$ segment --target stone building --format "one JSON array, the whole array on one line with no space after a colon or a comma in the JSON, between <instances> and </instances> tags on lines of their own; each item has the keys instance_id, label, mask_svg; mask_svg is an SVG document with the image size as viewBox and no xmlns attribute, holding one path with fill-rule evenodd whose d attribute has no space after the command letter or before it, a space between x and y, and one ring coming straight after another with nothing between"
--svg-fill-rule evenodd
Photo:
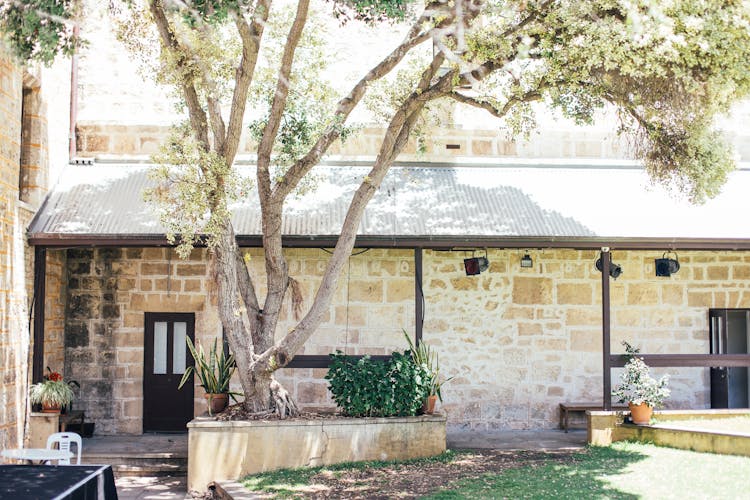
<instances>
[{"instance_id":1,"label":"stone building","mask_svg":"<svg viewBox=\"0 0 750 500\"><path fill-rule=\"evenodd\" d=\"M438 350L444 374L455 377L446 387L444 406L451 426L475 429L530 429L555 427L560 402L602 400L603 308L602 276L595 265L603 247L609 247L614 262L622 267L622 275L610 282L611 352L621 353L623 339L651 354L708 354L711 348L709 314L727 310L750 311L750 223L732 216L742 208L750 180L747 169L734 173L722 196L700 207L687 206L645 187L646 176L638 166L623 164L597 167L548 163L541 165L394 167L364 217L357 246L341 280L329 315L291 367L283 370L280 378L306 410L332 406L319 360L337 348L351 354L384 354L405 348L402 330L420 337ZM80 406L96 423L97 433L136 433L158 429L159 405L168 400L171 415L186 389L149 396L161 355L162 369L179 357L182 330L206 344L222 334L205 250L198 249L186 260L179 259L169 246L140 194L148 183L143 163L70 165L30 227L30 241L47 252L47 303L64 296L64 315L45 318L44 358L64 351L66 374L82 382ZM366 167L323 167L317 190L337 196L310 195L290 202L284 232L291 275L302 283L307 307L320 278L342 217L341 206ZM672 375L671 408L708 408L712 403L708 367L657 368ZM258 216L251 198L236 208L234 224L252 275L263 288ZM666 254L680 262L680 270L670 276L656 276L655 263ZM466 275L463 259L482 256L488 258L489 268L477 275ZM205 410L201 389L195 387L184 421ZM278 331L283 332L293 325L292 307L287 304ZM530 267L521 267L521 258L529 255Z\"/></svg>"},{"instance_id":2,"label":"stone building","mask_svg":"<svg viewBox=\"0 0 750 500\"><path fill-rule=\"evenodd\" d=\"M305 408L331 407L319 359L337 348L353 354L384 354L405 347L402 330L420 336L438 350L445 374L455 377L446 388L444 405L451 426L475 428L545 428L555 426L559 401L602 400L602 355L605 347L620 353L619 342L627 339L649 353L705 354L710 350L709 310L750 308L750 228L743 217L748 181L747 166L732 176L721 197L702 207L686 207L659 190L649 191L643 173L615 133L616 124L578 128L559 122L542 123L541 134L513 142L473 111L464 109L453 114L454 127L431 130L424 154L410 143L372 206L325 323L281 378ZM114 32L102 10L91 8L82 24L83 37L97 41L80 53L75 156L95 160L89 165L67 165L67 153L50 154L49 168L65 170L34 222L28 225L35 206L19 203L15 165L23 70L3 65L3 112L11 118L2 122L4 198L3 259L2 365L3 445L21 437L23 409L20 404L29 374L27 354L31 348L35 366L64 367L64 375L82 383L76 409L83 409L100 434L136 434L160 427L152 398L171 405L188 393L186 419L204 411L200 388L147 395L155 380L149 376L183 355L181 336L193 334L205 344L222 336L205 250L196 250L186 262L177 258L140 194L145 185L144 164L166 136L169 124L177 119L165 90L148 82L114 39ZM301 282L309 302L329 254L349 188L358 168L331 170L326 180L334 189L329 205L318 199L294 202L285 243L291 274ZM673 407L705 407L711 404L709 368L666 368L673 376ZM331 159L346 165L362 165L375 154L382 129L369 123L355 139L333 146ZM262 261L256 214L250 200L236 212L236 226L253 275L262 282ZM609 347L602 342L603 293L601 275L594 266L602 247L608 247L624 274L610 284L611 338ZM675 250L683 268L671 277L655 277L654 259ZM748 130L726 125L743 162L750 160ZM478 275L467 277L462 262L471 256L488 258L490 268ZM361 34L341 50L376 49L378 34ZM31 254L24 248L23 229L39 258L32 292ZM33 296L35 334L44 342L29 342L28 310ZM244 137L239 162L252 163L253 143ZM289 306L278 331L285 331L294 321ZM520 267L520 259L528 254L532 267ZM54 128L68 139L66 124ZM746 104L737 122L750 115Z\"/></svg>"},{"instance_id":3,"label":"stone building","mask_svg":"<svg viewBox=\"0 0 750 500\"><path fill-rule=\"evenodd\" d=\"M66 157L68 119L67 113L70 68L67 64L67 79L58 77L64 73L66 65L62 62L50 68L32 68L21 65L7 54L4 47L0 45L0 349L0 449L22 445L28 410L26 396L31 375L29 359L34 311L30 310L34 288L33 284L34 248L27 245L25 231L44 198L50 179L49 159L51 150L56 152L58 158ZM60 349L57 356L50 354L49 359L51 366L62 368L63 353ZM56 133L50 133L48 129L55 129Z\"/></svg>"}]
</instances>

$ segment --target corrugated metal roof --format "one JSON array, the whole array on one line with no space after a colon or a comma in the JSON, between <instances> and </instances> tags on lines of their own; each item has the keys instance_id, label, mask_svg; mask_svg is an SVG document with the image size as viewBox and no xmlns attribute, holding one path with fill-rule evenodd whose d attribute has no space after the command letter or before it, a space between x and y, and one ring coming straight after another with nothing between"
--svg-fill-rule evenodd
<instances>
[{"instance_id":1,"label":"corrugated metal roof","mask_svg":"<svg viewBox=\"0 0 750 500\"><path fill-rule=\"evenodd\" d=\"M750 171L742 170L732 174L721 195L700 207L670 198L661 188L650 187L642 169L606 166L585 167L525 165L454 167L393 167L366 211L359 230L360 236L425 238L439 237L630 238L697 238L750 239L750 219L745 215L749 207ZM119 164L68 165L29 229L31 239L78 236L117 237L135 235L150 237L163 236L163 231L151 207L143 201L142 191L151 183L146 174L149 165ZM370 169L366 167L321 166L316 168L317 186L311 193L288 199L282 233L289 236L334 236L339 233L352 193ZM238 235L252 236L260 234L260 221L257 197L254 193L233 207L233 221ZM253 166L239 166L244 175L253 175Z\"/></svg>"}]
</instances>

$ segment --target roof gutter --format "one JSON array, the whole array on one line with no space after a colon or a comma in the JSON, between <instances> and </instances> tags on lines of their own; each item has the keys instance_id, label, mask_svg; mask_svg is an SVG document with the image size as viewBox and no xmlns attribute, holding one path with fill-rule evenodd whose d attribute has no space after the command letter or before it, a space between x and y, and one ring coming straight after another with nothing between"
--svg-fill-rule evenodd
<instances>
[{"instance_id":1,"label":"roof gutter","mask_svg":"<svg viewBox=\"0 0 750 500\"><path fill-rule=\"evenodd\" d=\"M553 248L583 250L598 250L605 246L615 250L724 250L729 251L750 250L750 239L724 238L616 238L595 237L581 238L550 237L444 236L358 236L354 246L362 248L418 248L438 250L453 250L469 248L497 248L542 249ZM149 247L172 246L163 235L147 234L126 235L122 234L107 235L95 234L31 234L28 240L30 245L53 247ZM338 235L313 235L311 236L283 236L283 246L293 248L330 248L336 245ZM245 247L262 247L262 237L258 235L237 235L238 246Z\"/></svg>"}]
</instances>

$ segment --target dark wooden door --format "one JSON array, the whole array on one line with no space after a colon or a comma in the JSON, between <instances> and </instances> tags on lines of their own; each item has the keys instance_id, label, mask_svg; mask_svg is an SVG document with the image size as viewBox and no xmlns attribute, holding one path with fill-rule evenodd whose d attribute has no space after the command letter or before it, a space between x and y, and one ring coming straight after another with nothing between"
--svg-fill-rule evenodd
<instances>
[{"instance_id":1,"label":"dark wooden door","mask_svg":"<svg viewBox=\"0 0 750 500\"><path fill-rule=\"evenodd\" d=\"M145 313L144 365L143 390L144 395L143 406L143 432L161 431L166 432L187 432L186 424L193 418L193 402L194 394L192 381L178 390L178 386L187 366L193 365L194 361L187 348L186 337L194 341L194 315L190 313Z\"/></svg>"}]
</instances>

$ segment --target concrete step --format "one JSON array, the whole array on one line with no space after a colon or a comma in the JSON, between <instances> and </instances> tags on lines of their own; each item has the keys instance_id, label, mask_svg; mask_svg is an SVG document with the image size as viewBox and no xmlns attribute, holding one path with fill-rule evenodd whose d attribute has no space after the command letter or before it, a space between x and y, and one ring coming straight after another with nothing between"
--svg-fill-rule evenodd
<instances>
[{"instance_id":1,"label":"concrete step","mask_svg":"<svg viewBox=\"0 0 750 500\"><path fill-rule=\"evenodd\" d=\"M159 476L163 475L178 476L187 474L187 456L177 456L171 453L151 453L119 455L104 453L83 453L82 462L89 464L106 464L111 465L116 477L145 476Z\"/></svg>"}]
</instances>

